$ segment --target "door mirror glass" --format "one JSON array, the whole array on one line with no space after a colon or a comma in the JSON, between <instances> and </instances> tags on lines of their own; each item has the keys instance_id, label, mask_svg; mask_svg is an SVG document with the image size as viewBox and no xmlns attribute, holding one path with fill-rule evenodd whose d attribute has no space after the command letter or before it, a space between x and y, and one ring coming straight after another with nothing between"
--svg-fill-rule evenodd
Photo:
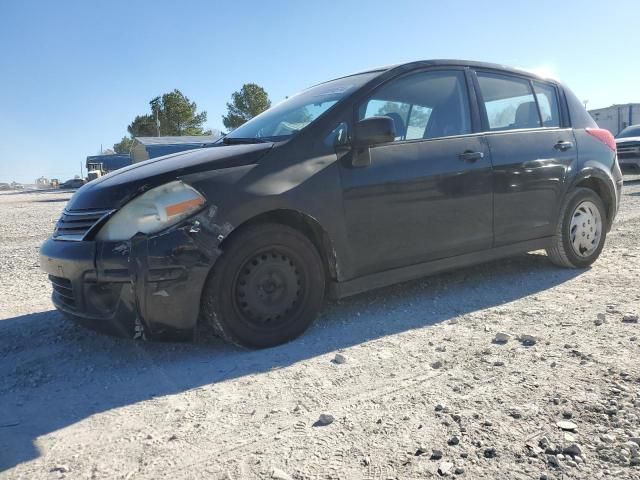
<instances>
[{"instance_id":1,"label":"door mirror glass","mask_svg":"<svg viewBox=\"0 0 640 480\"><path fill-rule=\"evenodd\" d=\"M365 147L382 143L393 142L396 136L395 125L393 120L387 116L373 116L359 121L356 125L356 141L358 146Z\"/></svg>"},{"instance_id":2,"label":"door mirror glass","mask_svg":"<svg viewBox=\"0 0 640 480\"><path fill-rule=\"evenodd\" d=\"M374 116L359 121L356 125L355 130L355 143L352 155L352 165L355 167L367 167L371 162L370 147L377 144L392 142L396 139L396 128L393 120L387 116Z\"/></svg>"}]
</instances>

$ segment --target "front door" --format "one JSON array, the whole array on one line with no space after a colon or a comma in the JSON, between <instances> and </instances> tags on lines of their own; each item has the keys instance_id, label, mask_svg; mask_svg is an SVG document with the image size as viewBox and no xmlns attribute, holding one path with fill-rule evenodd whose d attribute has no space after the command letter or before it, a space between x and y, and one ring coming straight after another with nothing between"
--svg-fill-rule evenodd
<instances>
[{"instance_id":1,"label":"front door","mask_svg":"<svg viewBox=\"0 0 640 480\"><path fill-rule=\"evenodd\" d=\"M348 240L357 276L490 248L492 243L492 174L490 153L480 133L472 133L467 86L463 70L429 70L403 76L386 83L358 107L358 119L376 115L386 115L393 119L396 129L396 141L371 147L370 152L371 163L368 167L356 168L347 163L342 165L341 172Z\"/></svg>"}]
</instances>

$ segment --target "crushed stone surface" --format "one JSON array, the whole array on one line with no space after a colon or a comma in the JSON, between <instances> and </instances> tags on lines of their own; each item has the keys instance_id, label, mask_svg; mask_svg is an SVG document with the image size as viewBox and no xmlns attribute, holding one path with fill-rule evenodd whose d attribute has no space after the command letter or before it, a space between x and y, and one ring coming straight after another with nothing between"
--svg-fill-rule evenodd
<instances>
[{"instance_id":1,"label":"crushed stone surface","mask_svg":"<svg viewBox=\"0 0 640 480\"><path fill-rule=\"evenodd\" d=\"M47 276L39 270L38 247L49 235L70 193L0 193L0 479L80 478L93 479L412 479L416 478L519 479L640 479L640 324L622 318L640 313L640 178L626 178L620 212L600 259L588 270L564 270L551 265L543 252L536 252L398 285L327 304L313 328L293 343L262 351L244 351L211 338L194 343L144 342L107 336L76 325L51 308Z\"/></svg>"}]
</instances>

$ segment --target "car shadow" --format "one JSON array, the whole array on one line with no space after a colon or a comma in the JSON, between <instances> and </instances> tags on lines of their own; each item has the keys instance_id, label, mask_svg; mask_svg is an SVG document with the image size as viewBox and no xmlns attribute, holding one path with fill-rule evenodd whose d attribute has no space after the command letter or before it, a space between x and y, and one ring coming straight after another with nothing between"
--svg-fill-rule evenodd
<instances>
[{"instance_id":1,"label":"car shadow","mask_svg":"<svg viewBox=\"0 0 640 480\"><path fill-rule=\"evenodd\" d=\"M199 387L285 367L307 359L398 333L431 326L465 314L501 305L551 288L581 274L580 270L559 269L551 265L545 255L532 253L384 288L339 301L329 302L312 328L298 339L282 346L259 351L245 351L214 339L192 343L142 342L107 336L77 326L55 311L28 314L0 321L0 435L0 472L40 456L36 443L39 437L69 426L98 413Z\"/></svg>"}]
</instances>

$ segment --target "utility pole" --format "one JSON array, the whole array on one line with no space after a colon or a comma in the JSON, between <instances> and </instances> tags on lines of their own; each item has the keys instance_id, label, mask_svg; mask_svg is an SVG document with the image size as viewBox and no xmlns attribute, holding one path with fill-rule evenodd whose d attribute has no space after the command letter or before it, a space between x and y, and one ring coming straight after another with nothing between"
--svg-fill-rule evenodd
<instances>
[{"instance_id":1,"label":"utility pole","mask_svg":"<svg viewBox=\"0 0 640 480\"><path fill-rule=\"evenodd\" d=\"M158 112L158 108L155 108L155 119L156 123L157 137L160 137L160 124Z\"/></svg>"},{"instance_id":2,"label":"utility pole","mask_svg":"<svg viewBox=\"0 0 640 480\"><path fill-rule=\"evenodd\" d=\"M83 165L82 161L80 161L81 173L80 178L84 178L83 173Z\"/></svg>"}]
</instances>

